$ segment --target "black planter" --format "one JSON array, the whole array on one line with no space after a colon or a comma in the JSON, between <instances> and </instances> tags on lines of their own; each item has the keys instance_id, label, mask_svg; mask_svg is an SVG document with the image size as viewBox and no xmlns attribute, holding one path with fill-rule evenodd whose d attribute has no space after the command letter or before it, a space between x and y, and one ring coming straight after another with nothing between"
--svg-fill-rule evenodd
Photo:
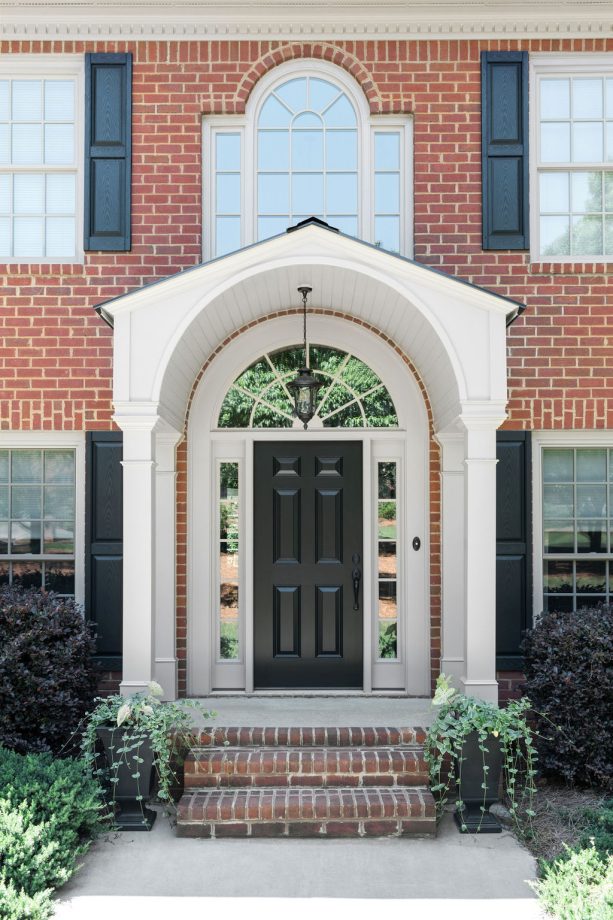
<instances>
[{"instance_id":1,"label":"black planter","mask_svg":"<svg viewBox=\"0 0 613 920\"><path fill-rule=\"evenodd\" d=\"M115 808L115 819L117 830L150 831L157 816L155 812L145 807L144 800L149 798L152 790L154 757L152 748L148 739L144 739L138 748L126 755L117 753L118 749L124 747L125 733L124 729L111 726L97 727L97 734L103 746L110 779L116 778L117 782L110 783L109 796L110 802ZM133 759L134 754L143 759L143 763L135 763ZM140 777L134 779L133 774L140 773ZM138 796L144 797L139 801Z\"/></svg>"},{"instance_id":2,"label":"black planter","mask_svg":"<svg viewBox=\"0 0 613 920\"><path fill-rule=\"evenodd\" d=\"M474 731L467 735L462 750L462 763L456 763L456 775L461 780L458 786L458 797L463 803L464 809L455 811L455 819L461 831L467 833L499 833L502 829L494 815L490 814L489 807L498 800L500 780L503 763L503 754L499 739L489 734L485 743L486 753L482 752L479 747L478 733ZM485 773L483 769L484 761L489 768ZM485 790L482 783L486 784Z\"/></svg>"}]
</instances>

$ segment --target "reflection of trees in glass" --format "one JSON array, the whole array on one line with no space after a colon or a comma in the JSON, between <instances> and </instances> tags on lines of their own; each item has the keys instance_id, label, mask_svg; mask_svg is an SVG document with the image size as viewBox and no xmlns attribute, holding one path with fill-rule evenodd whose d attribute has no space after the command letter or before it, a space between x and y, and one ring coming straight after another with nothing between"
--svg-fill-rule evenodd
<instances>
[{"instance_id":1,"label":"reflection of trees in glass","mask_svg":"<svg viewBox=\"0 0 613 920\"><path fill-rule=\"evenodd\" d=\"M603 206L603 172L571 173L572 207L565 229L547 245L542 247L541 256L566 256L570 255L583 256L603 255L605 251L603 236L603 220L602 216ZM613 193L613 188L607 175L606 193L607 203L605 210L613 210ZM610 231L612 239L609 241L613 249L613 226ZM566 214L559 219L566 218Z\"/></svg>"},{"instance_id":2,"label":"reflection of trees in glass","mask_svg":"<svg viewBox=\"0 0 613 920\"><path fill-rule=\"evenodd\" d=\"M397 415L390 395L377 375L360 360L344 352L324 346L310 345L308 364L324 384L320 391L316 415L324 427L393 427L398 425ZM303 348L293 347L259 358L236 379L226 395L221 408L218 423L221 428L271 427L276 428L291 428L294 422L293 402L288 385L304 362Z\"/></svg>"},{"instance_id":3,"label":"reflection of trees in glass","mask_svg":"<svg viewBox=\"0 0 613 920\"><path fill-rule=\"evenodd\" d=\"M397 622L389 624L382 628L379 637L379 658L395 659L397 656Z\"/></svg>"}]
</instances>

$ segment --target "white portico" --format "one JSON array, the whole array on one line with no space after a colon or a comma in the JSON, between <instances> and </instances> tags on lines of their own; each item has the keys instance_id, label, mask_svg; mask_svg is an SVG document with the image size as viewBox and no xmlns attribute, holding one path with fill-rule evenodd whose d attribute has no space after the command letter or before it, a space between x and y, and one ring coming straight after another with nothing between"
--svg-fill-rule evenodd
<instances>
[{"instance_id":1,"label":"white portico","mask_svg":"<svg viewBox=\"0 0 613 920\"><path fill-rule=\"evenodd\" d=\"M406 680L394 686L414 695L428 695L430 682L428 483L428 419L422 392L400 352L416 367L428 395L435 438L441 447L442 507L442 670L454 675L465 692L496 701L495 652L495 550L496 430L506 416L506 325L519 307L506 299L310 222L295 231L273 238L103 304L99 311L114 327L114 418L124 434L124 528L123 691L130 694L155 679L174 697L177 677L175 646L175 449L185 432L189 404L188 449L188 688L193 694L212 690L212 624L207 593L211 530L204 525L211 513L210 467L220 435L215 430L219 405L236 374L267 348L287 346L300 338L298 318L278 315L297 306L297 286L309 284L318 344L344 346L373 369L387 386L397 408L399 425L392 435L363 434L365 472L378 457L386 457L385 436L403 459L405 490L405 547L399 569L406 583L399 603L412 608L402 638ZM253 690L253 617L250 609L254 520L250 515L250 436L245 436L235 454L243 458L246 479L241 612L244 621L241 689ZM377 689L376 669L372 664L372 632L364 625L364 690ZM364 568L365 623L370 622L368 600L374 589ZM295 429L265 433L264 438L296 438ZM370 524L364 523L364 555L370 551ZM422 552L411 551L413 534L419 536ZM335 438L358 437L336 430ZM321 433L310 431L301 436L316 439Z\"/></svg>"}]
</instances>

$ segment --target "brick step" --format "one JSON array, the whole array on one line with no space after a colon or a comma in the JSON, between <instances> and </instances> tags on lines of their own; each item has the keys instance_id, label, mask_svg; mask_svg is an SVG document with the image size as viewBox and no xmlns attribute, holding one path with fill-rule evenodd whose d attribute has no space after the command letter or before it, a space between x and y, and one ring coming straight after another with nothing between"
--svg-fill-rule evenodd
<instances>
[{"instance_id":1,"label":"brick step","mask_svg":"<svg viewBox=\"0 0 613 920\"><path fill-rule=\"evenodd\" d=\"M420 727L403 728L385 727L241 727L210 728L201 730L196 740L196 746L267 747L370 747L404 745L420 745L424 743L426 735L425 730Z\"/></svg>"},{"instance_id":2,"label":"brick step","mask_svg":"<svg viewBox=\"0 0 613 920\"><path fill-rule=\"evenodd\" d=\"M330 787L422 786L428 783L428 771L422 750L414 747L374 748L334 748L330 747L296 748L267 747L255 748L193 748L185 761L185 789L212 787L276 787L293 786Z\"/></svg>"},{"instance_id":3,"label":"brick step","mask_svg":"<svg viewBox=\"0 0 613 920\"><path fill-rule=\"evenodd\" d=\"M436 832L435 805L431 794L427 788L391 787L383 789L372 788L300 789L213 789L185 792L178 805L177 834L181 837L337 837L434 836Z\"/></svg>"}]
</instances>

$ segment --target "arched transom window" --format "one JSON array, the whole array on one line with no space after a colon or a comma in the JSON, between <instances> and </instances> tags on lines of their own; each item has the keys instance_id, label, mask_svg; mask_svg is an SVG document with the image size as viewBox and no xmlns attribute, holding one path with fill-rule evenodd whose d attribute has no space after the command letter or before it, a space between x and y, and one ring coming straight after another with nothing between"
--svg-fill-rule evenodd
<instances>
[{"instance_id":1,"label":"arched transom window","mask_svg":"<svg viewBox=\"0 0 613 920\"><path fill-rule=\"evenodd\" d=\"M342 231L354 236L358 233L358 137L356 112L346 93L333 83L316 77L305 76L287 80L269 94L259 113L257 132L258 177L257 188L257 230L259 239L267 238L312 215L322 218Z\"/></svg>"},{"instance_id":2,"label":"arched transom window","mask_svg":"<svg viewBox=\"0 0 613 920\"><path fill-rule=\"evenodd\" d=\"M223 116L207 118L204 123L204 205L207 231L204 235L204 258L222 256L254 242L274 236L310 216L318 217L340 231L365 240L393 252L411 256L411 216L412 210L410 118L401 115L371 116L365 96L355 80L340 68L326 62L301 60L280 65L261 79L253 90L244 116Z\"/></svg>"},{"instance_id":3,"label":"arched transom window","mask_svg":"<svg viewBox=\"0 0 613 920\"><path fill-rule=\"evenodd\" d=\"M322 345L310 344L308 348L310 366L324 383L319 393L316 414L309 427L393 428L399 426L396 410L389 392L379 377L363 361L348 353ZM298 424L293 415L293 402L288 385L304 362L303 346L294 346L261 356L238 376L226 394L219 413L218 424L219 428L288 428Z\"/></svg>"}]
</instances>

